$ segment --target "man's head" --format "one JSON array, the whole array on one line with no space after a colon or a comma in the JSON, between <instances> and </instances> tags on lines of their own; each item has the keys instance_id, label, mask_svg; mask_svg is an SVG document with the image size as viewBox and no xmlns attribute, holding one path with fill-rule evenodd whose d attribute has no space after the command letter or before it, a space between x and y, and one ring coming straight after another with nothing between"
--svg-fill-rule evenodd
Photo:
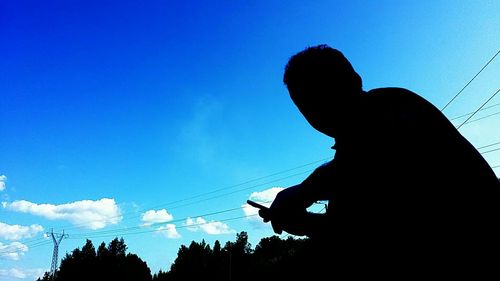
<instances>
[{"instance_id":1,"label":"man's head","mask_svg":"<svg viewBox=\"0 0 500 281\"><path fill-rule=\"evenodd\" d=\"M320 46L310 47L292 56L285 67L284 82L287 87L292 99L304 116L313 127L322 132L333 137L340 126L345 125L340 123L347 117L350 109L354 106L353 102L362 91L362 82L361 78L355 71L350 63L341 52L326 45L318 45Z\"/></svg>"}]
</instances>

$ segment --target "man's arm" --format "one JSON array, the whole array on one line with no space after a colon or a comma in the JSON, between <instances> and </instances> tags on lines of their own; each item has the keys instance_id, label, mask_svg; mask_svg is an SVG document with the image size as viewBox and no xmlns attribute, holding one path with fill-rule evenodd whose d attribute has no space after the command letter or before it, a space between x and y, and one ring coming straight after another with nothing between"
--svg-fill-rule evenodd
<instances>
[{"instance_id":1,"label":"man's arm","mask_svg":"<svg viewBox=\"0 0 500 281\"><path fill-rule=\"evenodd\" d=\"M331 199L333 182L335 178L335 167L333 161L324 164L315 169L303 182L297 185L289 187L279 193L270 208L280 208L292 210L299 210L306 209L311 206L315 202L321 200L327 200Z\"/></svg>"},{"instance_id":2,"label":"man's arm","mask_svg":"<svg viewBox=\"0 0 500 281\"><path fill-rule=\"evenodd\" d=\"M299 235L316 236L323 228L328 221L327 214L316 214L308 212L307 209L315 202L319 200L326 200L331 199L330 195L335 175L335 167L333 161L319 167L300 184L288 188L280 192L276 197L267 213L267 217L262 216L265 221L271 221L273 228L276 233L280 233L284 230L292 234Z\"/></svg>"},{"instance_id":3,"label":"man's arm","mask_svg":"<svg viewBox=\"0 0 500 281\"><path fill-rule=\"evenodd\" d=\"M311 204L319 200L327 200L331 199L333 192L333 186L335 186L336 173L335 160L332 160L320 166L313 171L300 185L304 190L306 196L305 199L312 200Z\"/></svg>"}]
</instances>

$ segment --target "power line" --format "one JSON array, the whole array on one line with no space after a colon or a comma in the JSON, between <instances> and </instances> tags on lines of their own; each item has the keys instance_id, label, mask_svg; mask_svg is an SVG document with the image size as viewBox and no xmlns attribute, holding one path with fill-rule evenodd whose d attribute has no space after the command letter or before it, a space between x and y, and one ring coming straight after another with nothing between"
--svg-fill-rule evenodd
<instances>
[{"instance_id":1,"label":"power line","mask_svg":"<svg viewBox=\"0 0 500 281\"><path fill-rule=\"evenodd\" d=\"M200 215L187 217L166 222L162 222L149 224L145 226L137 226L118 229L107 230L99 231L95 231L91 232L83 233L72 234L72 237L76 237L89 235L98 234L102 234L110 232L115 232L128 231L132 230L141 229L145 227L149 228L154 226L163 225L166 223L173 223L182 222L191 217L204 217L230 212L237 210L241 210L241 207L236 207L238 208L233 208L220 211L217 211Z\"/></svg>"},{"instance_id":2,"label":"power line","mask_svg":"<svg viewBox=\"0 0 500 281\"><path fill-rule=\"evenodd\" d=\"M499 112L494 113L478 118L471 121L466 122L465 124L468 124L478 121L494 116L500 114L500 110Z\"/></svg>"},{"instance_id":3,"label":"power line","mask_svg":"<svg viewBox=\"0 0 500 281\"><path fill-rule=\"evenodd\" d=\"M36 248L40 246L50 245L53 242L47 238L49 237L45 238L37 238L30 241L21 243L22 242L16 241L22 245L11 245L1 250L0 249L0 254L13 253L18 251L24 249L25 245L29 249Z\"/></svg>"},{"instance_id":4,"label":"power line","mask_svg":"<svg viewBox=\"0 0 500 281\"><path fill-rule=\"evenodd\" d=\"M7 245L4 249L0 250L0 254L15 252L16 252L24 248L25 246L29 248L29 249L39 247L37 246L43 245L50 244L53 242L49 240L48 239L48 235L47 237L35 238L27 242L22 243L18 241L15 241L19 243L22 245Z\"/></svg>"},{"instance_id":5,"label":"power line","mask_svg":"<svg viewBox=\"0 0 500 281\"><path fill-rule=\"evenodd\" d=\"M138 230L143 228L143 226L134 226L136 227L131 227L94 232L72 234L69 239L94 238L115 236L126 235L131 235L154 232L158 231L158 229L152 229L139 231L135 232L130 231ZM237 210L241 210L241 207L237 207L220 211L213 212L200 215L191 216L167 222L155 223L150 224L145 227L150 228L154 226L161 225L167 223L171 224L184 221L191 217L205 217L218 214L229 212ZM193 225L176 226L176 229L191 227L213 223L214 222L204 222L206 223L192 224ZM217 220L220 222L238 219L239 218L245 218L257 216L257 214L253 215L244 216L229 218L230 219ZM324 208L318 212L322 212L327 207L322 207ZM264 204L267 203L271 203L271 201L266 202L260 202Z\"/></svg>"},{"instance_id":6,"label":"power line","mask_svg":"<svg viewBox=\"0 0 500 281\"><path fill-rule=\"evenodd\" d=\"M136 226L117 229L98 231L91 232L85 233L72 234L72 237L84 237L88 235L92 236L98 234L125 232L135 230L141 229L145 227L149 228L154 226L163 225L167 223L170 224L181 222L193 217L206 217L219 214L230 212L242 209L241 205L240 207L223 210L199 215L191 216L166 222L153 223L141 226ZM259 202L262 204L272 203L272 201L268 201L266 202ZM326 204L316 203L313 204L319 204L324 205ZM322 212L325 208L319 211Z\"/></svg>"},{"instance_id":7,"label":"power line","mask_svg":"<svg viewBox=\"0 0 500 281\"><path fill-rule=\"evenodd\" d=\"M287 176L263 183L256 185L239 189L238 190L207 198L192 202L180 205L179 205L169 208L169 210L171 210L196 204L211 200L229 195L237 193L251 189L261 186L266 185L286 179L290 178L307 173L311 172L313 170L309 170L305 171ZM135 218L140 216L142 215L135 215L137 216L132 216L126 219L130 219ZM73 227L72 229L78 228L82 228L80 227ZM106 218L104 219L108 219L110 218ZM84 225L86 224L82 224L80 225Z\"/></svg>"},{"instance_id":8,"label":"power line","mask_svg":"<svg viewBox=\"0 0 500 281\"><path fill-rule=\"evenodd\" d=\"M147 230L133 232L127 232L131 230L116 232L105 234L94 233L84 237L87 238L97 238L114 236L143 234L146 233L156 232L160 230L156 229L151 229ZM223 222L240 219L258 216L258 213L253 215L249 215L234 217L226 219L218 220L218 222ZM200 226L209 224L214 222L203 222L205 223L192 224L188 225L176 226L176 229L186 228ZM71 236L69 239L78 239L83 238L81 234L76 234ZM237 209L242 209L239 207L223 211L216 212L220 213ZM320 213L326 209L326 205L318 212ZM187 216L186 218L177 220L182 221L188 218ZM201 217L205 215L199 216L191 216L194 217ZM269 203L268 201L263 203ZM168 223L172 223L172 221Z\"/></svg>"},{"instance_id":9,"label":"power line","mask_svg":"<svg viewBox=\"0 0 500 281\"><path fill-rule=\"evenodd\" d=\"M333 158L331 156L314 161L278 172L268 175L246 181L245 182L218 189L213 191L207 192L193 196L183 199L174 201L164 204L159 205L150 208L156 208L173 204L189 200L194 198L198 198L204 195L212 194L223 190L227 190L232 188L274 176L285 173L315 164L320 162L324 162ZM265 185L286 179L306 173L313 170L308 170L303 172L298 173L259 184L241 189L235 191L193 202L173 207L173 209L187 206L225 196L240 192L257 187ZM65 228L66 230L70 229L74 229L81 228L87 225L89 222L86 222L69 227ZM43 238L37 238L23 243L28 246L30 242L36 244L38 240L46 240ZM106 217L104 220L121 217L126 213L118 215L120 216ZM141 214L129 217L124 220L127 220L142 216ZM95 220L89 221L92 222L99 222L103 220ZM137 211L142 213L145 209ZM210 215L209 213L204 216ZM113 231L112 229L107 231Z\"/></svg>"},{"instance_id":10,"label":"power line","mask_svg":"<svg viewBox=\"0 0 500 281\"><path fill-rule=\"evenodd\" d=\"M245 181L245 182L232 185L196 195L182 199L173 201L166 203L153 206L147 209L149 210L158 208L162 207L164 208L171 205L191 200L222 191L227 190L253 182L272 177L281 174L289 172L328 160L332 159L331 155L330 157L322 158L322 159L281 171L272 174L249 180ZM174 209L199 203L204 201L213 199L239 192L272 183L303 174L313 170L307 170L307 171L295 174L252 186L236 190L238 191L223 194L223 195L211 197L205 200L200 200L193 202L181 205L175 206L168 209ZM96 220L74 225L73 226L65 227L66 230L71 229L81 228L86 226L90 222L99 222L103 220ZM104 220L112 219L121 217L128 213L124 213L119 215L110 217L106 217ZM135 218L142 215L137 215L128 218L128 219ZM135 212L142 212L146 210L146 209L143 209Z\"/></svg>"},{"instance_id":11,"label":"power line","mask_svg":"<svg viewBox=\"0 0 500 281\"><path fill-rule=\"evenodd\" d=\"M131 227L125 228L97 232L85 233L80 233L72 234L69 238L66 233L63 238L74 239L89 238L110 237L108 236L127 235L155 232L159 229L152 229L135 232L129 232L132 231L141 229L144 227ZM166 223L182 222L191 217L206 217L212 215L219 214L236 210L240 210L242 207L234 208L210 213L196 216L192 216L168 222L158 223L154 223L146 227L150 228L154 225L162 225ZM16 252L24 247L20 244L19 246L10 248L6 251L0 251L0 254L3 254L12 252ZM176 226L176 229L182 228L193 227L209 224L214 222L207 222L201 223L181 226ZM257 216L257 214L253 215L249 215L241 216L220 220L217 221L221 222L233 220L244 218ZM51 243L51 241L42 241L42 243L37 244L38 246L47 245ZM269 203L268 201L263 203Z\"/></svg>"},{"instance_id":12,"label":"power line","mask_svg":"<svg viewBox=\"0 0 500 281\"><path fill-rule=\"evenodd\" d=\"M493 61L500 52L500 50L481 68L481 69L463 88L440 110L443 111L459 96L479 74Z\"/></svg>"},{"instance_id":13,"label":"power line","mask_svg":"<svg viewBox=\"0 0 500 281\"><path fill-rule=\"evenodd\" d=\"M72 234L69 239L94 238L125 235L130 235L146 233L155 232L159 229L153 229L131 232L137 230L144 228L140 226L135 226L137 227L132 227L117 229L103 231L84 233L80 233ZM167 223L171 224L184 221L191 217L205 217L213 215L218 214L229 212L237 210L241 210L242 207L236 207L238 208L233 208L200 215L186 217L184 218L171 221L168 222L154 223L147 225L148 228L159 225L163 225ZM205 223L192 224L190 225L176 226L176 229L192 227L209 224L214 222L203 222ZM221 222L232 220L257 216L257 214L253 215L248 215L235 217L227 219L217 220ZM271 203L271 201L266 202L260 202L263 203ZM321 212L326 208L324 207L320 212Z\"/></svg>"},{"instance_id":14,"label":"power line","mask_svg":"<svg viewBox=\"0 0 500 281\"><path fill-rule=\"evenodd\" d=\"M34 243L33 244L29 246L23 243L20 243L23 245L12 245L8 246L0 251L0 255L4 254L13 253L17 252L23 249L24 249L25 246L29 248L28 249L36 248L42 246L48 245L52 243L52 241L46 240L45 241Z\"/></svg>"},{"instance_id":15,"label":"power line","mask_svg":"<svg viewBox=\"0 0 500 281\"><path fill-rule=\"evenodd\" d=\"M314 170L312 169L281 178L261 184L253 186L248 187L234 191L219 195L200 200L193 202L181 205L175 206L170 208L170 210L195 204L218 198L237 193L258 187L264 185L265 185L279 181L293 177L307 173L311 172Z\"/></svg>"},{"instance_id":16,"label":"power line","mask_svg":"<svg viewBox=\"0 0 500 281\"><path fill-rule=\"evenodd\" d=\"M155 229L151 230L147 230L135 232L125 233L116 233L104 235L95 235L97 236L91 235L87 236L86 238L97 238L115 236L120 235L132 235L156 232L158 231L158 229ZM176 228L176 229L183 228L194 227L209 224L214 222L203 222L205 223L201 223L189 225L185 225L177 227ZM222 222L234 220L251 217L257 216L257 214L254 215L234 217L217 221ZM79 237L73 237L73 235L68 239L79 239Z\"/></svg>"},{"instance_id":17,"label":"power line","mask_svg":"<svg viewBox=\"0 0 500 281\"><path fill-rule=\"evenodd\" d=\"M457 131L459 129L476 114L480 110L492 99L500 92L500 88L489 98L471 115L461 124L457 127Z\"/></svg>"},{"instance_id":18,"label":"power line","mask_svg":"<svg viewBox=\"0 0 500 281\"><path fill-rule=\"evenodd\" d=\"M131 232L129 231L137 230L140 228L136 227L131 227L129 228L117 229L99 232L86 233L82 233L72 234L68 239L94 238L108 237L113 236L132 235L148 233L160 231L157 229L153 229ZM202 215L191 217L205 217L211 215L237 210L241 209L241 207L214 212ZM223 222L227 221L258 216L258 213L253 215L249 215L241 216L218 220L218 222ZM204 222L202 223L192 224L190 225L176 226L176 229L186 228L200 226L209 224L214 222ZM173 221L167 222L170 223L179 222L185 220L190 217L184 218ZM156 223L147 226L149 227L160 224L165 224L163 223ZM322 212L327 207L322 207L324 208L318 212ZM264 203L271 203L269 202L261 202ZM49 243L43 243L46 244L51 244Z\"/></svg>"},{"instance_id":19,"label":"power line","mask_svg":"<svg viewBox=\"0 0 500 281\"><path fill-rule=\"evenodd\" d=\"M480 154L486 154L491 152L498 151L500 150L500 148L496 148L498 149L495 149L483 152Z\"/></svg>"},{"instance_id":20,"label":"power line","mask_svg":"<svg viewBox=\"0 0 500 281\"><path fill-rule=\"evenodd\" d=\"M497 143L494 143L480 147L476 148L478 150L489 147L494 146L500 144L500 142L495 142Z\"/></svg>"},{"instance_id":21,"label":"power line","mask_svg":"<svg viewBox=\"0 0 500 281\"><path fill-rule=\"evenodd\" d=\"M458 116L454 117L448 120L452 121L468 116L474 113L475 112L471 112ZM487 107L485 107L479 111L481 111L486 110L490 108L495 107L499 105L500 105L500 103L498 103Z\"/></svg>"}]
</instances>

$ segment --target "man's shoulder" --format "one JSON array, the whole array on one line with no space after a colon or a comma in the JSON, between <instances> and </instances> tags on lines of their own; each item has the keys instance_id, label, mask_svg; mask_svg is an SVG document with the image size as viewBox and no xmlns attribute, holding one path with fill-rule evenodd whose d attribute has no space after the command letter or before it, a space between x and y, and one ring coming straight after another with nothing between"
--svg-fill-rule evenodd
<instances>
[{"instance_id":1,"label":"man's shoulder","mask_svg":"<svg viewBox=\"0 0 500 281\"><path fill-rule=\"evenodd\" d=\"M401 88L378 88L366 92L364 96L364 110L365 114L370 116L370 118L364 118L376 123L384 123L390 128L396 128L400 131L403 128L411 128L415 131L420 130L429 131L431 127L441 129L452 126L447 119L437 107L419 95L407 89Z\"/></svg>"},{"instance_id":2,"label":"man's shoulder","mask_svg":"<svg viewBox=\"0 0 500 281\"><path fill-rule=\"evenodd\" d=\"M372 89L366 92L366 94L372 97L382 97L399 98L403 98L416 97L421 98L419 95L414 92L404 88L394 87L386 87L384 88L378 88Z\"/></svg>"},{"instance_id":3,"label":"man's shoulder","mask_svg":"<svg viewBox=\"0 0 500 281\"><path fill-rule=\"evenodd\" d=\"M392 87L387 87L385 88L379 88L373 89L365 93L365 97L369 100L374 103L378 103L383 104L387 106L392 107L396 105L399 107L426 107L435 109L435 106L433 105L423 97L412 91L404 88Z\"/></svg>"}]
</instances>

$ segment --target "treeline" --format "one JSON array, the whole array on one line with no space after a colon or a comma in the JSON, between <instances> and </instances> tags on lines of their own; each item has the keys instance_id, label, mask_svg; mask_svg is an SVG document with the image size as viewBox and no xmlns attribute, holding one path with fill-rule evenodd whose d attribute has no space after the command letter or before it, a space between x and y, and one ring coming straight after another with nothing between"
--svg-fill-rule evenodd
<instances>
[{"instance_id":1,"label":"treeline","mask_svg":"<svg viewBox=\"0 0 500 281\"><path fill-rule=\"evenodd\" d=\"M87 240L84 246L73 250L62 259L59 269L54 277L48 272L36 281L98 280L163 281L192 280L231 280L249 280L296 279L298 274L302 275L305 266L314 258L307 255L312 243L307 239L295 239L291 237L284 239L275 236L264 238L252 249L246 232L237 233L235 242L227 241L223 247L217 239L212 247L204 241L198 242L192 241L189 246L181 245L176 258L169 271L160 271L154 274L143 260L135 254L127 253L127 247L123 239L116 238L107 244L101 243L96 250L91 241Z\"/></svg>"}]
</instances>

